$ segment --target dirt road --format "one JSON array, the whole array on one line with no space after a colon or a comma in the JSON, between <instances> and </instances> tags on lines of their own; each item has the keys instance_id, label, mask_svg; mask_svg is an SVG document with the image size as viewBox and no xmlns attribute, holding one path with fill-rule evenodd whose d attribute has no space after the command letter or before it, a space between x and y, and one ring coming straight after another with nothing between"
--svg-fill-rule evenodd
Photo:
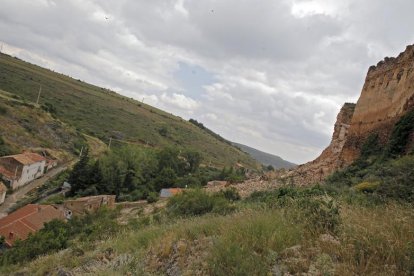
<instances>
[{"instance_id":1,"label":"dirt road","mask_svg":"<svg viewBox=\"0 0 414 276\"><path fill-rule=\"evenodd\" d=\"M5 216L8 214L8 210L18 201L24 197L27 193L34 189L43 185L44 183L69 167L71 163L66 163L48 172L43 176L41 178L37 179L22 187L11 195L7 196L4 203L0 205L0 218Z\"/></svg>"}]
</instances>

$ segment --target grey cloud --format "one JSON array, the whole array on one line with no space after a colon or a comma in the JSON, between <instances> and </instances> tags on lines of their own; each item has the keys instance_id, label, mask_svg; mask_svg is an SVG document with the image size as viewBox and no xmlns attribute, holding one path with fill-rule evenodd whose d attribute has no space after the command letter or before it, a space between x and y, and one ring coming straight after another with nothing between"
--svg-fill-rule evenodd
<instances>
[{"instance_id":1,"label":"grey cloud","mask_svg":"<svg viewBox=\"0 0 414 276\"><path fill-rule=\"evenodd\" d=\"M293 0L271 1L235 0L224 1L212 0L201 1L145 0L82 0L59 1L48 0L28 1L2 0L0 12L0 40L19 49L13 52L31 61L48 66L53 69L96 84L116 89L121 93L150 103L186 118L195 117L227 138L280 155L295 162L303 162L314 158L329 142L336 114L344 101L357 101L368 67L387 55L395 55L414 40L414 35L410 29L414 22L411 12L414 8L414 2L407 0L386 1L370 0L366 1L346 0L339 3L328 0ZM215 83L207 86L199 97L190 98L173 76L181 62L201 67L214 75ZM314 12L298 15L292 13L293 4L317 5ZM329 10L322 9L329 5Z\"/></svg>"}]
</instances>

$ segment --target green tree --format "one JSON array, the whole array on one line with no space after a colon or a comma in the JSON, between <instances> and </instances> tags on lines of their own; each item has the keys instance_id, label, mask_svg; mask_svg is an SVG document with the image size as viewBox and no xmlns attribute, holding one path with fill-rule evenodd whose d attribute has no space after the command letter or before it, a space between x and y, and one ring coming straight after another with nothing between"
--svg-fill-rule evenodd
<instances>
[{"instance_id":1,"label":"green tree","mask_svg":"<svg viewBox=\"0 0 414 276\"><path fill-rule=\"evenodd\" d=\"M89 179L89 153L88 148L85 148L85 149L82 154L79 161L76 163L72 171L69 176L68 180L72 187L70 193L72 196L87 188L88 188L89 184L90 184Z\"/></svg>"},{"instance_id":2,"label":"green tree","mask_svg":"<svg viewBox=\"0 0 414 276\"><path fill-rule=\"evenodd\" d=\"M106 192L106 187L102 184L104 184L103 179L103 175L100 163L99 164L99 160L96 160L89 173L89 182L95 187L96 187L98 193L101 194Z\"/></svg>"},{"instance_id":3,"label":"green tree","mask_svg":"<svg viewBox=\"0 0 414 276\"><path fill-rule=\"evenodd\" d=\"M173 172L178 172L179 170L180 163L179 156L179 151L175 148L170 147L166 147L157 154L158 163L159 171L161 171L166 168L170 168L175 171Z\"/></svg>"},{"instance_id":4,"label":"green tree","mask_svg":"<svg viewBox=\"0 0 414 276\"><path fill-rule=\"evenodd\" d=\"M187 172L192 173L196 172L201 164L202 158L201 154L199 152L190 150L188 150L184 152L183 156L186 160L188 164Z\"/></svg>"},{"instance_id":5,"label":"green tree","mask_svg":"<svg viewBox=\"0 0 414 276\"><path fill-rule=\"evenodd\" d=\"M154 181L155 185L154 189L155 188L158 191L162 189L162 188L166 188L175 186L176 180L177 180L177 176L174 170L168 167L165 168L161 170L161 171Z\"/></svg>"}]
</instances>

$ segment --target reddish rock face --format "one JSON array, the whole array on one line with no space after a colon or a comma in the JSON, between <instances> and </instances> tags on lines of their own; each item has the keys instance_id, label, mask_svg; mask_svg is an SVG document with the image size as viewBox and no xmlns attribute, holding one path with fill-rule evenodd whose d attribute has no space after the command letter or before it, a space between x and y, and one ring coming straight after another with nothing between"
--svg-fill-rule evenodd
<instances>
[{"instance_id":1,"label":"reddish rock face","mask_svg":"<svg viewBox=\"0 0 414 276\"><path fill-rule=\"evenodd\" d=\"M371 66L368 71L361 95L356 105L346 103L342 108L338 115L331 143L322 153L318 158L313 161L300 166L285 176L293 179L296 184L303 185L314 183L320 181L333 172L350 164L359 156L361 147L369 135L373 133L378 133L381 143L386 143L392 131L394 125L399 119L403 115L408 111L414 109L414 45L410 45L396 58L386 58L375 66ZM413 144L414 140L409 143Z\"/></svg>"},{"instance_id":2,"label":"reddish rock face","mask_svg":"<svg viewBox=\"0 0 414 276\"><path fill-rule=\"evenodd\" d=\"M307 163L299 166L295 169L283 177L293 178L293 183L300 185L304 185L321 181L328 175L334 172L337 168L342 167L343 160L341 158L344 146L347 140L350 125L356 104L349 103L345 103L337 116L337 120L335 124L334 131L330 145L326 148L318 158L313 161Z\"/></svg>"},{"instance_id":3,"label":"reddish rock face","mask_svg":"<svg viewBox=\"0 0 414 276\"><path fill-rule=\"evenodd\" d=\"M386 143L391 133L393 127L399 118L414 107L414 45L406 47L408 48L396 58L386 58L375 66L371 66L369 70L359 99L356 106L349 131L348 140L345 145L342 156L345 164L349 164L357 158L359 154L359 150L366 138L372 133L378 133L381 143Z\"/></svg>"}]
</instances>

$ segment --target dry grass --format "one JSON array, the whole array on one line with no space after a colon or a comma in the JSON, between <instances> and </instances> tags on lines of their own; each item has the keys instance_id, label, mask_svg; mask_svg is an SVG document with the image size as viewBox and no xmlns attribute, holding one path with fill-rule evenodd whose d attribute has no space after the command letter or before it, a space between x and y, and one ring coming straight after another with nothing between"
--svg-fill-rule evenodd
<instances>
[{"instance_id":1,"label":"dry grass","mask_svg":"<svg viewBox=\"0 0 414 276\"><path fill-rule=\"evenodd\" d=\"M163 214L159 214L162 218L157 220L153 218L135 224L112 238L92 244L82 243L76 245L85 253L78 256L73 248L49 256L45 256L25 265L23 270L32 275L41 275L45 273L56 273L57 269L91 271L95 274L104 275L117 275L129 272L139 275L162 275L175 272L187 275L267 275L276 269L293 274L310 273L314 275L410 275L413 271L414 214L411 206L391 203L374 207L364 207L342 204L341 211L341 224L337 237L325 235L325 239L321 239L320 234L306 232L306 217L299 223L288 216L284 209L261 209L250 206L230 215L222 216L209 214L201 217L178 219L165 218ZM114 259L105 263L101 261L103 253L109 248L114 252ZM126 255L126 261L120 262L116 259ZM10 267L4 273L11 273Z\"/></svg>"},{"instance_id":2,"label":"dry grass","mask_svg":"<svg viewBox=\"0 0 414 276\"><path fill-rule=\"evenodd\" d=\"M363 275L408 275L414 272L414 215L412 206L392 203L382 206L367 208L351 206L345 206L342 211L343 227L340 237L342 245L337 252L341 263L338 267L338 273L344 275L354 274Z\"/></svg>"}]
</instances>

